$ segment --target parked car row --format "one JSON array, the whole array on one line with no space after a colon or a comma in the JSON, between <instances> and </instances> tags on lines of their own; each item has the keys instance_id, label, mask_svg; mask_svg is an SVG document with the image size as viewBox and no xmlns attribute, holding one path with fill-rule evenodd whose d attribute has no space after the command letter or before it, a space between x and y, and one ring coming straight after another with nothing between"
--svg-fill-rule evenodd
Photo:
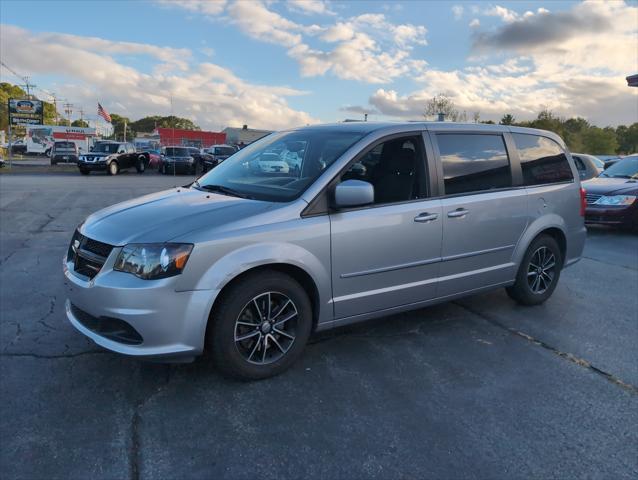
<instances>
[{"instance_id":1,"label":"parked car row","mask_svg":"<svg viewBox=\"0 0 638 480\"><path fill-rule=\"evenodd\" d=\"M630 229L638 229L638 155L631 155L616 162L595 178L585 181L582 185L586 193L586 213L585 222L589 224L597 224L613 226Z\"/></svg>"}]
</instances>

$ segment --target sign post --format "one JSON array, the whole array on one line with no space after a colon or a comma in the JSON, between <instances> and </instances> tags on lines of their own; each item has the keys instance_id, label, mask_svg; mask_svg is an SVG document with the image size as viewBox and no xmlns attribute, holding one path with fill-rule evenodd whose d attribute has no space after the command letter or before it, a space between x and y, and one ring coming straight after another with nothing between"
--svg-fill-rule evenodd
<instances>
[{"instance_id":1,"label":"sign post","mask_svg":"<svg viewBox=\"0 0 638 480\"><path fill-rule=\"evenodd\" d=\"M13 126L16 125L22 126L43 124L44 112L44 107L43 102L39 100L23 99L16 99L10 98L8 101L9 125L9 165L12 169L13 133Z\"/></svg>"}]
</instances>

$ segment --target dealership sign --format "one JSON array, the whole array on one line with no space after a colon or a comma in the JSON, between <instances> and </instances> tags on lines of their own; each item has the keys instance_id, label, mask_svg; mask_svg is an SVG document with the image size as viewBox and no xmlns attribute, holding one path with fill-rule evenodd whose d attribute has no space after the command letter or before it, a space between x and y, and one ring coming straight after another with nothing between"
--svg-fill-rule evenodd
<instances>
[{"instance_id":1,"label":"dealership sign","mask_svg":"<svg viewBox=\"0 0 638 480\"><path fill-rule=\"evenodd\" d=\"M44 111L43 102L39 100L13 99L9 99L8 103L8 107L10 122L13 125L23 125L42 124Z\"/></svg>"}]
</instances>

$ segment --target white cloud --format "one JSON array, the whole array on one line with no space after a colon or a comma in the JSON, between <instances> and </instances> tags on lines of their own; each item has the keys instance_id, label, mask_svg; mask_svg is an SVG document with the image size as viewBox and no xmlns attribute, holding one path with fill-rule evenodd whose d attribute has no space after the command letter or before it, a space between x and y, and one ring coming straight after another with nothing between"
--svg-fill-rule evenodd
<instances>
[{"instance_id":1,"label":"white cloud","mask_svg":"<svg viewBox=\"0 0 638 480\"><path fill-rule=\"evenodd\" d=\"M461 5L453 5L451 9L455 19L459 21L462 17L464 12L464 7Z\"/></svg>"},{"instance_id":2,"label":"white cloud","mask_svg":"<svg viewBox=\"0 0 638 480\"><path fill-rule=\"evenodd\" d=\"M309 15L317 14L322 15L336 15L336 13L330 10L329 6L327 2L323 0L288 0L287 4L291 10L300 12Z\"/></svg>"},{"instance_id":3,"label":"white cloud","mask_svg":"<svg viewBox=\"0 0 638 480\"><path fill-rule=\"evenodd\" d=\"M581 116L600 126L634 123L637 119L638 90L627 87L624 77L629 73L638 71L638 7L620 2L585 1L566 11L550 12L543 9L531 14L525 14L495 30L487 33L490 48L484 50L479 63L458 70L446 71L430 69L417 78L422 87L404 95L393 89L379 89L369 98L369 103L383 114L398 118L422 118L421 114L427 100L440 93L449 94L459 109L471 112L480 110L482 118L496 120L506 113L512 113L519 119L533 119L545 105L562 117ZM548 39L547 35L560 35L559 39ZM595 24L600 28L583 28ZM561 27L559 32L552 32L557 26ZM501 11L504 20L509 17ZM508 51L514 56L505 56Z\"/></svg>"},{"instance_id":4,"label":"white cloud","mask_svg":"<svg viewBox=\"0 0 638 480\"><path fill-rule=\"evenodd\" d=\"M202 63L193 68L186 60L177 63L174 57L178 54L185 58L190 58L190 51L130 42L114 42L98 38L34 32L10 25L2 25L0 32L0 51L3 61L17 70L32 75L53 75L63 80L55 86L55 92L61 97L65 97L88 112L93 110L98 100L107 108L135 119L143 116L155 114L166 115L171 112L170 101L172 96L175 115L190 118L203 128L217 129L223 126L248 124L255 127L279 129L317 122L308 113L292 109L286 102L286 97L306 93L288 87L260 85L247 82L236 76L229 70L213 63ZM158 65L175 65L170 69L146 73L120 62L115 58L120 54L128 56L147 55L156 60Z\"/></svg>"},{"instance_id":5,"label":"white cloud","mask_svg":"<svg viewBox=\"0 0 638 480\"><path fill-rule=\"evenodd\" d=\"M471 20L469 24L469 27L473 28L481 26L480 25L480 20L477 18L475 18Z\"/></svg>"},{"instance_id":6,"label":"white cloud","mask_svg":"<svg viewBox=\"0 0 638 480\"><path fill-rule=\"evenodd\" d=\"M484 11L484 14L488 16L496 16L501 18L505 22L509 23L517 20L519 16L517 12L498 5L495 5Z\"/></svg>"},{"instance_id":7,"label":"white cloud","mask_svg":"<svg viewBox=\"0 0 638 480\"><path fill-rule=\"evenodd\" d=\"M426 64L425 60L411 58L411 52L415 46L427 45L425 26L406 23L396 24L388 20L383 13L367 13L321 25L296 23L275 11L262 1L237 1L228 3L223 11L240 30L251 38L264 42L280 45L286 48L287 54L298 62L302 76L318 76L330 73L342 79L356 80L367 83L387 83L400 76L409 75L413 76L420 74ZM286 4L298 8L303 4L307 11L314 9L318 14L323 7L314 2L295 2ZM194 5L175 2L170 5L203 12L199 4ZM221 10L207 15L213 19L219 18ZM325 6L326 2L318 2Z\"/></svg>"}]
</instances>

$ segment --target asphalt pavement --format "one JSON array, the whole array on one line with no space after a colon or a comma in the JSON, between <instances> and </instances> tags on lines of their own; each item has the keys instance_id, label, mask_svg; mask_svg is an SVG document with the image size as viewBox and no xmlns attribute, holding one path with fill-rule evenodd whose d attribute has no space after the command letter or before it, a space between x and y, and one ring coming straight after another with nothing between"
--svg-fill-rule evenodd
<instances>
[{"instance_id":1,"label":"asphalt pavement","mask_svg":"<svg viewBox=\"0 0 638 480\"><path fill-rule=\"evenodd\" d=\"M188 182L190 177L164 177L148 171L145 175L1 175L0 184L0 477L21 479L208 478L323 478L328 479L461 478L638 478L638 236L604 229L590 230L583 260L563 271L558 289L546 304L536 307L519 307L500 290L315 336L299 363L281 377L247 384L222 378L205 359L181 366L145 363L106 352L75 331L65 318L62 261L74 228L92 211L119 201Z\"/></svg>"}]
</instances>

